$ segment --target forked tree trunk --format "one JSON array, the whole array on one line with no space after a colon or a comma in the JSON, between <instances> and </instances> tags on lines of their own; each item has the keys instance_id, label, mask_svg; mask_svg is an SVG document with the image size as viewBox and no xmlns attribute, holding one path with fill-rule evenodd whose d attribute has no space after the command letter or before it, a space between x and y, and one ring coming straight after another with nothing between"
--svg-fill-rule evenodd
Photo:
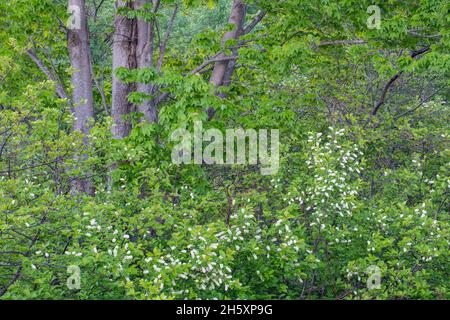
<instances>
[{"instance_id":1,"label":"forked tree trunk","mask_svg":"<svg viewBox=\"0 0 450 320\"><path fill-rule=\"evenodd\" d=\"M240 36L242 32L246 14L246 6L242 0L234 0L229 20L229 24L234 25L234 29L226 33L222 39L222 45L224 45L227 41L232 39L237 40ZM217 58L222 61L216 62L210 80L215 86L221 86L223 83L225 75L229 65L229 60L223 59L227 57L223 52Z\"/></svg>"},{"instance_id":2,"label":"forked tree trunk","mask_svg":"<svg viewBox=\"0 0 450 320\"><path fill-rule=\"evenodd\" d=\"M128 95L134 90L134 85L123 83L116 75L116 70L121 67L132 69L136 68L136 45L137 31L135 19L130 19L123 15L118 11L122 8L127 8L132 9L134 5L132 1L127 1L117 0L115 5L116 9L115 26L115 30L113 38L113 56L112 95L112 115L114 122L112 129L112 134L115 139L121 139L129 135L131 128L131 123L127 118L134 107L128 100Z\"/></svg>"},{"instance_id":3,"label":"forked tree trunk","mask_svg":"<svg viewBox=\"0 0 450 320\"><path fill-rule=\"evenodd\" d=\"M222 45L225 45L228 40L236 40L240 37L243 32L243 27L245 22L246 12L247 8L245 4L242 0L234 0L233 3L229 20L228 23L234 25L234 28L226 33L222 39ZM234 71L234 63L230 66L230 60L225 59L229 56L223 53L222 53L216 59L221 60L215 63L210 80L216 87L227 85L231 79L232 74ZM214 115L215 111L213 108L209 108L208 114L210 120ZM233 51L233 55L237 55L237 51L235 48Z\"/></svg>"}]
</instances>

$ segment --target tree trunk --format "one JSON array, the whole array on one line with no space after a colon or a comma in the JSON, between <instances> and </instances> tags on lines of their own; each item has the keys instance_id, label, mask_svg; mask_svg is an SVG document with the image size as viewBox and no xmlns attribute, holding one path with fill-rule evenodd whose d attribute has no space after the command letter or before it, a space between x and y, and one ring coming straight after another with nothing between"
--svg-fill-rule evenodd
<instances>
[{"instance_id":1,"label":"tree trunk","mask_svg":"<svg viewBox=\"0 0 450 320\"><path fill-rule=\"evenodd\" d=\"M71 64L73 71L71 81L73 89L72 99L74 114L76 119L74 129L80 132L84 135L83 143L88 144L87 136L89 133L91 125L90 121L92 121L94 116L93 93L91 67L91 57L89 35L89 31L86 13L85 0L68 0L69 7L77 7L79 15L79 24L73 28L68 30L67 34L68 48ZM80 179L76 183L77 190L91 193L92 189L91 185L88 181Z\"/></svg>"},{"instance_id":2,"label":"tree trunk","mask_svg":"<svg viewBox=\"0 0 450 320\"><path fill-rule=\"evenodd\" d=\"M125 84L116 76L115 72L120 66L128 69L132 69L136 68L136 36L137 29L135 19L129 19L125 16L122 16L118 9L123 8L133 8L133 2L118 0L115 5L116 7L115 30L113 38L113 64L112 87L112 115L114 122L112 129L112 134L115 139L121 139L129 135L131 128L130 120L126 118L132 110L133 106L128 100L128 96L134 89L134 84Z\"/></svg>"},{"instance_id":3,"label":"tree trunk","mask_svg":"<svg viewBox=\"0 0 450 320\"><path fill-rule=\"evenodd\" d=\"M222 45L225 45L228 40L237 40L243 32L243 27L245 22L246 12L247 8L245 4L242 0L234 0L229 20L228 23L234 25L234 29L226 33L222 39ZM213 83L217 87L223 86L224 84L227 85L231 79L232 74L234 70L235 63L232 64L230 69L230 60L225 58L230 57L225 54L221 53L216 58L221 61L216 62L209 82ZM208 118L210 119L214 116L215 112L214 108L208 108ZM232 54L237 56L237 49L234 49Z\"/></svg>"},{"instance_id":4,"label":"tree trunk","mask_svg":"<svg viewBox=\"0 0 450 320\"><path fill-rule=\"evenodd\" d=\"M137 19L137 41L136 54L137 68L151 68L153 65L154 43L154 22L149 23L142 19ZM148 122L152 123L157 121L157 111L153 103L152 99L146 99L142 104L137 106L138 111L142 113ZM152 84L137 83L137 91L149 95L152 91ZM151 3L151 0L139 0L135 3L136 9L140 9L144 4ZM159 5L159 1L153 1L153 13L157 12Z\"/></svg>"},{"instance_id":5,"label":"tree trunk","mask_svg":"<svg viewBox=\"0 0 450 320\"><path fill-rule=\"evenodd\" d=\"M225 34L222 40L222 45L225 45L226 41L233 39L237 41L242 33L245 20L246 12L246 6L242 0L234 0L229 20L229 24L236 26L233 29ZM216 63L213 70L210 80L215 86L221 86L223 83L225 75L229 65L229 60L223 59L223 58L229 57L222 52L217 58L222 60Z\"/></svg>"}]
</instances>

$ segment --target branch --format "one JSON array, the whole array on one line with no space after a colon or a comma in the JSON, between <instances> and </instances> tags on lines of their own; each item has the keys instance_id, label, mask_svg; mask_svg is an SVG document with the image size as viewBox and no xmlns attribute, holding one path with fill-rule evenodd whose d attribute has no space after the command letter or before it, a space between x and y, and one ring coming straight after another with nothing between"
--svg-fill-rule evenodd
<instances>
[{"instance_id":1,"label":"branch","mask_svg":"<svg viewBox=\"0 0 450 320\"><path fill-rule=\"evenodd\" d=\"M385 99L388 92L390 88L393 84L403 73L403 71L401 71L399 72L391 78L385 86L382 92L381 96L379 100L375 106L371 113L372 116L375 116L379 110L380 107L385 103Z\"/></svg>"},{"instance_id":2,"label":"branch","mask_svg":"<svg viewBox=\"0 0 450 320\"><path fill-rule=\"evenodd\" d=\"M62 20L58 17L55 18L58 20L60 30L64 33L67 34L68 30L66 26Z\"/></svg>"},{"instance_id":3,"label":"branch","mask_svg":"<svg viewBox=\"0 0 450 320\"><path fill-rule=\"evenodd\" d=\"M110 115L109 108L108 108L106 96L104 90L97 79L97 78L94 72L93 65L94 67L94 62L92 56L90 57L91 61L91 74L94 84L98 91L101 97L102 103L103 106L107 117L108 116Z\"/></svg>"},{"instance_id":4,"label":"branch","mask_svg":"<svg viewBox=\"0 0 450 320\"><path fill-rule=\"evenodd\" d=\"M46 166L50 164L56 163L60 160L57 159L56 160L48 162L38 164L29 166L27 167L15 169L13 169L6 171L0 171L0 175L3 175L8 174L12 172L18 172L27 170L37 168L44 166Z\"/></svg>"},{"instance_id":5,"label":"branch","mask_svg":"<svg viewBox=\"0 0 450 320\"><path fill-rule=\"evenodd\" d=\"M440 38L441 36L441 34L437 34L429 35L421 34L414 30L408 30L407 32L412 35L417 37L424 38L431 38L429 39L436 38Z\"/></svg>"},{"instance_id":6,"label":"branch","mask_svg":"<svg viewBox=\"0 0 450 320\"><path fill-rule=\"evenodd\" d=\"M98 6L94 4L95 9L94 10L94 21L96 21L98 16L98 13L105 0L101 0L101 1Z\"/></svg>"},{"instance_id":7,"label":"branch","mask_svg":"<svg viewBox=\"0 0 450 320\"><path fill-rule=\"evenodd\" d=\"M385 103L385 99L389 90L394 83L403 73L403 71L400 71L390 79L383 89L381 96L371 113L371 116L375 116L379 110L381 106ZM419 55L425 53L430 50L430 47L426 47L416 51L412 51L411 58L414 58Z\"/></svg>"},{"instance_id":8,"label":"branch","mask_svg":"<svg viewBox=\"0 0 450 320\"><path fill-rule=\"evenodd\" d=\"M218 53L212 58L206 61L188 73L189 75L193 75L200 72L201 71L209 65L218 62L236 60L239 58L235 56L233 56L217 57L222 53ZM154 101L155 106L157 105L169 97L170 93L166 92L158 96Z\"/></svg>"},{"instance_id":9,"label":"branch","mask_svg":"<svg viewBox=\"0 0 450 320\"><path fill-rule=\"evenodd\" d=\"M22 265L21 261L14 275L6 285L1 288L0 289L0 297L4 295L11 286L21 277L23 268L23 263ZM32 248L35 244L36 243L41 232L40 233L40 229L31 240L31 242L28 247L28 251L24 254L25 257L29 257ZM46 213L42 218L40 221L40 225L44 224L47 218L48 212L46 212Z\"/></svg>"},{"instance_id":10,"label":"branch","mask_svg":"<svg viewBox=\"0 0 450 320\"><path fill-rule=\"evenodd\" d=\"M21 274L23 267L24 266L20 265L19 266L16 271L14 275L10 280L4 287L0 289L0 297L4 295L9 288L9 287L13 285L21 275Z\"/></svg>"},{"instance_id":11,"label":"branch","mask_svg":"<svg viewBox=\"0 0 450 320\"><path fill-rule=\"evenodd\" d=\"M103 107L107 116L110 116L109 108L107 102L106 96L104 90L104 89L100 84L95 75L95 74L92 73L92 77L94 82L94 84L98 91L101 97Z\"/></svg>"},{"instance_id":12,"label":"branch","mask_svg":"<svg viewBox=\"0 0 450 320\"><path fill-rule=\"evenodd\" d=\"M239 59L238 58L238 57L231 56L227 57L227 56L219 58L217 57L221 54L219 53L209 60L206 61L188 73L189 75L193 75L201 71L209 65L216 62L235 60ZM170 93L168 92L164 92L155 99L154 102L155 106L162 102L169 97Z\"/></svg>"},{"instance_id":13,"label":"branch","mask_svg":"<svg viewBox=\"0 0 450 320\"><path fill-rule=\"evenodd\" d=\"M213 63L220 62L235 60L239 59L238 58L237 56L226 56L218 58L218 56L221 54L217 54L211 59L206 61L196 68L189 73L190 75L195 74L199 72L205 68L209 65Z\"/></svg>"},{"instance_id":14,"label":"branch","mask_svg":"<svg viewBox=\"0 0 450 320\"><path fill-rule=\"evenodd\" d=\"M265 17L266 13L265 11L260 11L256 17L245 27L243 31L243 35L245 35L251 32L261 20Z\"/></svg>"},{"instance_id":15,"label":"branch","mask_svg":"<svg viewBox=\"0 0 450 320\"><path fill-rule=\"evenodd\" d=\"M402 117L406 115L411 114L422 106L432 98L443 89L447 87L447 85L445 85L439 88L434 92L430 95L421 101L418 105L413 108L402 113L394 117L394 120L397 120Z\"/></svg>"},{"instance_id":16,"label":"branch","mask_svg":"<svg viewBox=\"0 0 450 320\"><path fill-rule=\"evenodd\" d=\"M349 45L362 44L366 44L367 42L366 40L358 39L354 40L336 40L326 41L322 41L317 45L318 47L330 45Z\"/></svg>"},{"instance_id":17,"label":"branch","mask_svg":"<svg viewBox=\"0 0 450 320\"><path fill-rule=\"evenodd\" d=\"M34 51L30 49L26 51L27 55L32 59L42 72L46 75L49 80L54 82L56 85L56 91L58 95L61 99L65 99L70 100L68 96L63 87L59 81L57 81L56 77L45 65L41 59L39 59Z\"/></svg>"},{"instance_id":18,"label":"branch","mask_svg":"<svg viewBox=\"0 0 450 320\"><path fill-rule=\"evenodd\" d=\"M161 71L162 65L166 50L168 41L173 27L174 21L178 11L179 6L177 3L174 10L163 39L162 43L160 47L160 51L158 60L157 65L157 72Z\"/></svg>"}]
</instances>

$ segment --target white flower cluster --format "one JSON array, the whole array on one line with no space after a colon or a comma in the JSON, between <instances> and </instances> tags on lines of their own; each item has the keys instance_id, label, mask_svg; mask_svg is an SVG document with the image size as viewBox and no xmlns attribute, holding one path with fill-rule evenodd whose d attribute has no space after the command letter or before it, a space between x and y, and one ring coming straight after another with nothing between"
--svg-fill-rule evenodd
<instances>
[{"instance_id":1,"label":"white flower cluster","mask_svg":"<svg viewBox=\"0 0 450 320\"><path fill-rule=\"evenodd\" d=\"M321 232L325 232L329 234L342 234L343 227L336 223L338 217L342 218L340 223L345 225L345 219L351 219L355 206L354 199L358 193L358 185L352 182L358 179L362 171L360 164L360 158L363 154L356 145L349 145L341 144L341 139L344 135L344 129L336 130L330 127L330 131L325 140L322 133L312 134L308 137L309 158L306 163L314 179L306 186L305 190L300 192L300 204L304 204L306 211L311 214L312 220L309 226L317 226ZM340 238L336 238L335 243L347 243L352 241L350 239Z\"/></svg>"},{"instance_id":2,"label":"white flower cluster","mask_svg":"<svg viewBox=\"0 0 450 320\"><path fill-rule=\"evenodd\" d=\"M300 242L290 229L288 221L279 220L266 228L274 228L269 239L267 230L259 226L253 214L246 214L244 208L237 214L233 214L230 218L230 227L216 233L212 227L196 227L188 228L187 245L174 245L161 252L159 250L146 258L143 263L143 274L153 286L170 296L182 298L186 298L189 293L189 288L195 288L195 292L221 290L225 292L234 286L240 285L239 279L235 277L237 262L243 259L250 261L265 263L260 259L269 259L276 254L275 260L279 263L279 258L294 265L299 265L297 253L300 249ZM285 250L289 250L295 253L295 257L284 255ZM257 273L261 277L261 272Z\"/></svg>"}]
</instances>

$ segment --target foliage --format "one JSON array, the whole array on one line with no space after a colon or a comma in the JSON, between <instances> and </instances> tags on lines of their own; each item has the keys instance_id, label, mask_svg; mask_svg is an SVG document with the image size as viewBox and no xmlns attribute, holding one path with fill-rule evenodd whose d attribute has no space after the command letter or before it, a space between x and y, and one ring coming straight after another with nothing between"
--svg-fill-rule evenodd
<instances>
[{"instance_id":1,"label":"foliage","mask_svg":"<svg viewBox=\"0 0 450 320\"><path fill-rule=\"evenodd\" d=\"M449 299L449 158L448 95L449 55L448 2L431 0L415 1L374 1L382 10L381 30L367 28L367 8L373 1L248 1L248 22L262 10L268 12L260 24L238 42L220 43L226 30L231 1L180 1L182 15L176 20L162 72L151 68L115 71L124 82L154 83L171 96L159 108L159 123L149 124L140 120L141 114L132 114L133 130L127 138L115 141L109 131L112 121L102 105L101 90L95 89L96 117L86 146L80 133L70 130L74 120L67 100L55 96L55 81L49 81L25 53L32 48L45 63L52 66L62 84L69 88L71 70L57 18L66 16L65 3L57 1L31 1L13 0L0 2L0 9L8 15L0 17L0 236L0 295L2 299L417 299ZM204 120L204 128L280 129L280 170L273 176L261 176L257 166L179 165L172 164L170 135L177 127L191 128L195 120ZM113 2L90 18L94 74L104 86L107 106L111 103L110 41L113 30ZM191 71L223 49L228 53L239 45L239 58L231 85L219 89L221 96L209 81L211 65L192 75ZM95 186L95 197L73 192L73 177L91 178ZM81 289L69 289L67 266L78 266L81 271ZM154 18L165 31L173 10L173 0ZM367 288L371 265L381 270L380 288ZM390 78L400 74L378 110L373 112ZM132 93L128 99L137 104L153 96ZM335 41L348 41L363 40L358 44L326 44ZM210 122L206 110L213 106L217 112ZM91 14L95 3L87 1ZM423 47L428 51L414 56Z\"/></svg>"}]
</instances>

